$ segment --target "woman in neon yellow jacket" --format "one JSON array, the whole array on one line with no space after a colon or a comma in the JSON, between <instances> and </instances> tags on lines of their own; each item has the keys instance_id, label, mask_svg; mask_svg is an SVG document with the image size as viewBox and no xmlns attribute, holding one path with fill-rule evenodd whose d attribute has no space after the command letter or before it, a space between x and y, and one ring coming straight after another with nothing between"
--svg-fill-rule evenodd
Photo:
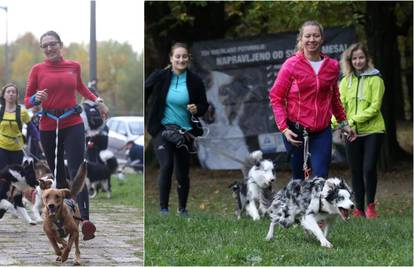
<instances>
[{"instance_id":1,"label":"woman in neon yellow jacket","mask_svg":"<svg viewBox=\"0 0 414 267\"><path fill-rule=\"evenodd\" d=\"M354 142L346 142L346 148L348 161L352 172L352 184L355 195L355 199L356 207L353 214L356 217L376 218L378 215L375 209L375 198L377 183L377 178L376 165L380 149L381 142L385 132L385 127L384 120L381 113L381 108L385 87L379 71L374 68L365 45L361 43L357 43L352 45L343 53L341 62L342 72L345 74L340 83L340 97L345 109L349 124L356 132L358 136ZM365 210L365 195L366 197L367 208Z\"/></svg>"}]
</instances>

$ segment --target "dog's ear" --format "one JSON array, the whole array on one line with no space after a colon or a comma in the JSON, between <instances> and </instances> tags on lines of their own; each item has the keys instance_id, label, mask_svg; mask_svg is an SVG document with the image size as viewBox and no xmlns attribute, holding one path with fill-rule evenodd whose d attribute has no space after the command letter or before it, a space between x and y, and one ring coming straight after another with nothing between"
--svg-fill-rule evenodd
<instances>
[{"instance_id":1,"label":"dog's ear","mask_svg":"<svg viewBox=\"0 0 414 267\"><path fill-rule=\"evenodd\" d=\"M237 185L237 181L235 181L229 185L228 188L232 188L233 186Z\"/></svg>"},{"instance_id":2,"label":"dog's ear","mask_svg":"<svg viewBox=\"0 0 414 267\"><path fill-rule=\"evenodd\" d=\"M348 185L343 178L339 179L341 180L340 184L340 188L343 188L350 192L352 195L352 190Z\"/></svg>"},{"instance_id":3,"label":"dog's ear","mask_svg":"<svg viewBox=\"0 0 414 267\"><path fill-rule=\"evenodd\" d=\"M62 194L62 196L66 198L71 196L71 191L69 189L65 188L64 189L60 189L60 191Z\"/></svg>"}]
</instances>

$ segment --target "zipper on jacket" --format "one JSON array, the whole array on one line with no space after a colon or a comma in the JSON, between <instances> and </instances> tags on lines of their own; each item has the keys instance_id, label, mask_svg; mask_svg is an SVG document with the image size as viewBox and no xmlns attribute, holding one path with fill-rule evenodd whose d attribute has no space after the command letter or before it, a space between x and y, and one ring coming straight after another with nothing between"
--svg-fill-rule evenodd
<instances>
[{"instance_id":1,"label":"zipper on jacket","mask_svg":"<svg viewBox=\"0 0 414 267\"><path fill-rule=\"evenodd\" d=\"M356 106L355 111L355 115L357 115L358 107L358 101L359 85L361 76L358 76L357 82L356 95L356 103L355 108ZM355 125L355 130L358 135L358 129L356 121L354 121Z\"/></svg>"},{"instance_id":2,"label":"zipper on jacket","mask_svg":"<svg viewBox=\"0 0 414 267\"><path fill-rule=\"evenodd\" d=\"M179 76L177 76L176 84L176 88L175 88L177 91L178 85Z\"/></svg>"}]
</instances>

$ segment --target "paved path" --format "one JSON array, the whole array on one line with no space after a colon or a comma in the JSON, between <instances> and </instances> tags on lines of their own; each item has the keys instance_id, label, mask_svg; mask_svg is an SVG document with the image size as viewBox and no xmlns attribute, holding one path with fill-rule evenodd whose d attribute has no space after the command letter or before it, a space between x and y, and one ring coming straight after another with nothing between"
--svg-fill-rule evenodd
<instances>
[{"instance_id":1,"label":"paved path","mask_svg":"<svg viewBox=\"0 0 414 267\"><path fill-rule=\"evenodd\" d=\"M144 231L142 210L137 208L122 206L105 206L91 202L91 209L92 212L90 216L97 228L96 237L88 241L80 241L81 261L81 265L94 266L143 266L143 254L144 249L143 242ZM43 232L41 224L31 226L23 221L19 218L14 218L7 212L1 221L0 219L0 266L7 265L16 265L20 266L29 265L38 265L73 266L74 248L72 248L68 261L63 264L55 263L56 258L46 236Z\"/></svg>"}]
</instances>

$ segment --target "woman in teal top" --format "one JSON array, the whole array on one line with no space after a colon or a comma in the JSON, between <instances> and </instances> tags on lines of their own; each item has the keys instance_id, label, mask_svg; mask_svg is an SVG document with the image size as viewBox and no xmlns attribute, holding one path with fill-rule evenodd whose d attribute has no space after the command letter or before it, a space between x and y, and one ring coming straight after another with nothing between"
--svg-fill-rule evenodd
<instances>
[{"instance_id":1,"label":"woman in teal top","mask_svg":"<svg viewBox=\"0 0 414 267\"><path fill-rule=\"evenodd\" d=\"M160 168L159 182L160 202L160 212L163 214L169 214L169 197L171 186L172 175L175 166L175 173L177 181L178 205L178 210L181 215L187 215L187 202L190 186L189 174L190 154L185 146L179 146L169 141L162 134L165 129L172 126L188 132L196 136L200 135L200 129L194 124L193 119L204 114L206 112L208 105L205 92L205 88L200 77L188 70L189 58L189 52L187 46L182 43L177 43L171 47L170 58L171 68L155 71L145 80L145 90L146 102L151 96L152 100L152 105L144 105L149 109L147 130L151 134L155 152L159 162Z\"/></svg>"},{"instance_id":2,"label":"woman in teal top","mask_svg":"<svg viewBox=\"0 0 414 267\"><path fill-rule=\"evenodd\" d=\"M365 46L361 43L357 43L350 46L344 53L342 57L342 69L344 76L340 83L340 97L345 109L349 124L357 133L357 138L354 142L346 143L346 151L352 174L352 184L355 195L356 208L353 214L356 217L376 218L378 215L375 209L375 198L377 183L377 176L376 167L382 139L385 132L385 126L381 111L382 100L385 88L380 73L372 64ZM368 204L365 210L365 197Z\"/></svg>"}]
</instances>

